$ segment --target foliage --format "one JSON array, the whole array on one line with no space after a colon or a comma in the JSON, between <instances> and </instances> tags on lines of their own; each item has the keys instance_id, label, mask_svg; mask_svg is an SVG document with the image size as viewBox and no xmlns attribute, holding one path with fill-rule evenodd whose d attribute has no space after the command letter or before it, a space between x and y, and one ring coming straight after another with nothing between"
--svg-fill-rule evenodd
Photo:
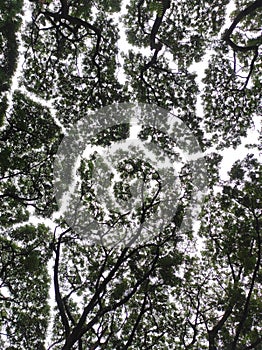
<instances>
[{"instance_id":1,"label":"foliage","mask_svg":"<svg viewBox=\"0 0 262 350\"><path fill-rule=\"evenodd\" d=\"M21 13L23 2L23 0L16 0L12 1L5 1L0 4L0 50L1 54L0 61L0 88L1 98L2 102L0 110L0 126L2 125L4 118L4 114L6 110L7 106L7 95L6 93L10 87L11 79L15 71L17 62L18 52L18 47L17 32L20 26L21 22Z\"/></svg>"},{"instance_id":2,"label":"foliage","mask_svg":"<svg viewBox=\"0 0 262 350\"><path fill-rule=\"evenodd\" d=\"M224 151L239 147L259 114L261 93L260 54L261 1L236 0L228 30L224 28L229 1L162 1L150 0L130 1L125 9L121 1L49 0L27 0L7 0L0 3L0 84L1 88L0 125L0 202L0 347L7 350L82 349L210 349L261 349L261 331L261 167L256 157L257 144L249 145L249 154L234 163L226 181L220 178L220 168ZM209 174L207 196L197 225L190 226L194 212L189 219L187 213L194 188L194 179L189 164L183 162L178 176L182 190L177 195L176 209L169 224L151 228L149 239L130 246L90 244L91 236L103 237L115 226L126 236L137 226L141 228L145 221L158 212L158 193L162 185L160 172L147 162L135 156L135 150L130 147L128 159L124 150L119 151L118 171L121 175L116 182L109 166L100 159L97 152L88 155L80 155L77 173L83 207L100 226L84 221L85 238L73 227L69 226L57 211L54 188L54 163L60 142L76 122L84 119L92 127L100 126L96 112L100 107L123 102L140 102L165 108L189 127L205 153L205 164ZM100 131L88 141L94 147L105 149L128 139L132 125L124 123ZM182 159L175 151L176 141L163 132L147 125L138 132L139 139L161 146L175 164ZM134 190L130 183L143 179L148 189L139 188L142 200L128 204ZM12 82L17 66L19 53L23 61L17 90L13 91ZM209 58L201 83L194 64L205 60L207 54ZM105 190L112 186L115 202L108 197L109 211L101 204ZM68 159L74 156L75 139L68 147ZM23 14L28 5L30 15L21 26ZM188 218L188 230L181 229L184 217ZM122 43L120 37L126 31L128 46ZM103 180L100 187L94 184L94 176ZM166 195L166 200L176 192L172 189ZM183 129L177 128L177 135L183 135ZM185 134L184 150L188 141ZM64 179L73 175L64 173ZM128 206L129 212L120 211ZM166 166L165 175L170 176Z\"/></svg>"},{"instance_id":3,"label":"foliage","mask_svg":"<svg viewBox=\"0 0 262 350\"><path fill-rule=\"evenodd\" d=\"M10 349L17 349L26 348L31 349L36 348L40 349L44 344L46 332L48 324L49 306L47 301L48 295L49 276L47 269L47 263L50 257L50 250L48 249L49 231L43 224L36 227L28 224L1 232L1 273L0 277L1 285L1 317L2 339L4 339L3 348Z\"/></svg>"}]
</instances>

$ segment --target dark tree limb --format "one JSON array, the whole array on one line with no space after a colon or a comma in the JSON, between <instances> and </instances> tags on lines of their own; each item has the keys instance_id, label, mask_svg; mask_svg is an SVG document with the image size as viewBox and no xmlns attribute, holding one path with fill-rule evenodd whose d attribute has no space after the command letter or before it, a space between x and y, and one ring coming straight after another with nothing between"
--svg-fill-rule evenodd
<instances>
[{"instance_id":1,"label":"dark tree limb","mask_svg":"<svg viewBox=\"0 0 262 350\"><path fill-rule=\"evenodd\" d=\"M245 83L242 88L241 90L244 91L247 86L253 71L255 64L255 62L258 56L258 48L254 49L255 53L251 62L248 75L247 75Z\"/></svg>"},{"instance_id":2,"label":"dark tree limb","mask_svg":"<svg viewBox=\"0 0 262 350\"><path fill-rule=\"evenodd\" d=\"M160 15L158 13L157 15L154 22L150 35L150 46L151 50L155 50L153 55L150 61L146 64L144 66L141 71L141 78L143 75L143 73L155 64L157 60L158 52L161 51L163 44L160 42L156 42L156 37L157 35L167 9L169 9L171 4L171 0L161 0L161 1L163 8ZM140 7L143 3L143 0L140 0L138 7L139 12L138 15L139 22L141 22L141 18ZM143 29L142 25L140 25L142 29Z\"/></svg>"},{"instance_id":3,"label":"dark tree limb","mask_svg":"<svg viewBox=\"0 0 262 350\"><path fill-rule=\"evenodd\" d=\"M160 51L162 47L162 44L160 43L156 43L156 36L162 23L165 13L170 6L171 1L169 0L161 0L161 1L163 8L160 15L158 13L157 15L150 34L150 46L151 50L156 49L154 50Z\"/></svg>"},{"instance_id":4,"label":"dark tree limb","mask_svg":"<svg viewBox=\"0 0 262 350\"><path fill-rule=\"evenodd\" d=\"M92 311L99 301L100 295L105 289L107 285L112 279L121 266L131 255L137 251L137 249L132 250L128 256L127 254L129 248L124 248L118 259L116 263L108 275L97 289L89 303L85 308L77 324L67 338L62 350L70 350L75 343L87 332L93 327L102 316L120 307L128 302L133 296L137 291L144 281L146 281L151 274L155 268L159 257L159 246L158 250L151 264L151 267L141 277L135 284L130 292L119 301L105 307L101 308L91 320L86 324L85 323L89 312Z\"/></svg>"},{"instance_id":5,"label":"dark tree limb","mask_svg":"<svg viewBox=\"0 0 262 350\"><path fill-rule=\"evenodd\" d=\"M82 335L87 331L85 326L84 328L84 326L88 313L96 307L99 297L100 293L104 290L107 284L113 277L118 269L125 260L125 258L128 248L125 248L122 252L118 259L118 260L113 268L105 279L102 283L97 289L87 306L85 307L83 312L79 320L77 325L74 328L70 335L68 335L66 342L63 348L61 349L65 350L69 350ZM98 315L87 325L88 329L92 327L96 322L97 320L102 314L101 315L100 313L98 318ZM103 314L107 312L109 311L105 308Z\"/></svg>"},{"instance_id":6,"label":"dark tree limb","mask_svg":"<svg viewBox=\"0 0 262 350\"><path fill-rule=\"evenodd\" d=\"M141 306L140 311L138 315L134 325L127 342L124 348L124 350L128 349L128 347L132 345L136 332L141 321L143 317L147 310L146 308L147 298L147 292L145 292L145 293L142 305ZM147 281L147 285L148 287L148 283Z\"/></svg>"},{"instance_id":7,"label":"dark tree limb","mask_svg":"<svg viewBox=\"0 0 262 350\"><path fill-rule=\"evenodd\" d=\"M259 271L261 264L261 255L262 255L260 231L260 226L258 218L256 218L256 223L255 227L257 235L257 243L258 247L256 264L253 273L251 281L251 284L248 293L245 304L244 305L244 309L240 320L236 329L236 331L234 339L232 345L232 350L238 349L237 348L237 343L243 328L245 322L248 316L250 303L255 284Z\"/></svg>"},{"instance_id":8,"label":"dark tree limb","mask_svg":"<svg viewBox=\"0 0 262 350\"><path fill-rule=\"evenodd\" d=\"M68 336L70 332L70 328L68 320L64 303L61 295L59 283L59 269L60 249L61 245L63 236L72 229L70 228L61 234L58 240L57 246L55 250L55 254L56 254L55 258L54 273L54 279L55 295L55 299L57 303L58 308L62 323L64 327L66 336Z\"/></svg>"},{"instance_id":9,"label":"dark tree limb","mask_svg":"<svg viewBox=\"0 0 262 350\"><path fill-rule=\"evenodd\" d=\"M255 45L245 46L240 46L233 42L230 38L232 34L236 27L242 19L249 15L259 8L262 7L262 0L256 0L256 1L247 7L237 15L229 28L226 32L223 38L230 47L235 51L247 52L248 51L257 50L259 46Z\"/></svg>"},{"instance_id":10,"label":"dark tree limb","mask_svg":"<svg viewBox=\"0 0 262 350\"><path fill-rule=\"evenodd\" d=\"M144 24L141 17L141 6L143 5L144 1L145 0L139 0L137 7L138 11L138 21L139 25L141 28L144 34L147 34L144 27Z\"/></svg>"}]
</instances>

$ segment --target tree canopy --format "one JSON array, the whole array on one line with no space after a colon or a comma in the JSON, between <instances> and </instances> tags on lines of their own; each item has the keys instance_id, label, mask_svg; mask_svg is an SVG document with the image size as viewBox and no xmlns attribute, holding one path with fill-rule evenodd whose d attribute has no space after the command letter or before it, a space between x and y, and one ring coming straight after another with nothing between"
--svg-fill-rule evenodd
<instances>
[{"instance_id":1,"label":"tree canopy","mask_svg":"<svg viewBox=\"0 0 262 350\"><path fill-rule=\"evenodd\" d=\"M262 1L234 0L207 1L142 0L125 2L120 0L8 0L0 2L0 179L0 348L8 350L16 350L173 349L233 350L262 349L261 201L261 165L257 156L262 147L253 135L258 134L258 119L261 114L261 49ZM133 127L124 114L131 106L140 106L142 113L148 112L150 123L136 130L137 144L128 143ZM78 191L72 194L71 208L63 215L59 201L75 175ZM221 174L230 153L241 149L226 177ZM195 154L201 153L201 159L188 160L183 154L191 152L193 143ZM115 144L119 149L105 161L99 152L109 152ZM108 244L106 238L109 231L116 240L118 244ZM201 200L196 196L200 187L206 194ZM143 153L136 151L141 142L147 146ZM168 126L166 114L178 122ZM86 139L93 152L84 153ZM195 212L193 202L201 208L201 212ZM145 157L155 151L155 160ZM56 188L59 174L63 184ZM139 240L142 230L148 237ZM111 168L116 163L117 177ZM58 157L64 139L62 156ZM72 165L78 156L77 168ZM121 233L116 239L113 232Z\"/></svg>"}]
</instances>

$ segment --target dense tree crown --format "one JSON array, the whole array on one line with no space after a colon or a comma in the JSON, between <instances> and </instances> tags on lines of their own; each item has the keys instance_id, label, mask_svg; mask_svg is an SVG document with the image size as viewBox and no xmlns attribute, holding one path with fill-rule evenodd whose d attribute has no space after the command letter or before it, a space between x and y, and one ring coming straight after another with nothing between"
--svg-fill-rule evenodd
<instances>
[{"instance_id":1,"label":"dense tree crown","mask_svg":"<svg viewBox=\"0 0 262 350\"><path fill-rule=\"evenodd\" d=\"M5 0L0 2L0 178L0 348L8 350L80 350L103 349L114 350L229 349L235 350L262 349L261 200L261 165L257 157L260 147L254 136L244 147L245 137L257 127L261 108L261 51L262 1L234 0L209 1L133 0L126 2L119 0ZM117 170L121 174L115 184L109 166L100 159L97 152L82 154L76 171L82 207L98 225L81 221L81 232L60 213L56 198L54 168L60 143L76 123L86 120L91 129L98 127L97 109L126 102L163 108L189 129L205 156L202 160L207 173L205 198L197 222L190 208L196 183L203 181L204 175L199 172L196 180L191 167L176 150L180 139L185 150L189 141L183 128L176 126L177 139L173 139L161 129L161 114L156 125L143 125L136 138L162 148L173 164L181 163L177 176L180 182L180 193L174 187L167 191L160 171L149 162L132 155L135 148L130 147L129 154L122 151ZM160 213L159 202L166 201L172 209L172 194L177 196L174 213L169 223L154 227L154 233L146 240L112 246L88 240L93 234L102 237L115 227L127 236L136 224L141 228L145 221ZM116 125L105 128L89 139L89 144L95 149L104 149L129 139L132 125L124 120ZM247 151L232 165L227 177L221 177L225 157L240 146ZM98 194L108 186L120 205L116 208L108 198L109 209L105 210ZM124 214L122 209L135 192L129 183L140 179L143 183L130 210ZM68 162L74 155L76 142L67 147ZM105 179L101 186L95 186L94 176ZM61 176L67 179L70 174L65 171ZM204 72L198 75L200 67L205 67ZM104 126L110 116L104 115ZM167 166L164 173L171 176Z\"/></svg>"}]
</instances>

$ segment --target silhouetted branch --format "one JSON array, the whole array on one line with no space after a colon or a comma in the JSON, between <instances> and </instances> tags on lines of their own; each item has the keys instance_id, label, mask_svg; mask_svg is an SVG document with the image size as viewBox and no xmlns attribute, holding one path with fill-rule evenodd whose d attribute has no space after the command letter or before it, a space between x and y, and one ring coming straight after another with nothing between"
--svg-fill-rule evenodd
<instances>
[{"instance_id":1,"label":"silhouetted branch","mask_svg":"<svg viewBox=\"0 0 262 350\"><path fill-rule=\"evenodd\" d=\"M258 49L258 46L256 45L244 46L240 46L234 43L230 38L231 35L238 24L242 19L256 10L261 7L262 7L262 0L256 0L256 1L247 7L236 16L236 17L229 28L226 32L223 38L231 48L235 51L240 51L245 52Z\"/></svg>"}]
</instances>

